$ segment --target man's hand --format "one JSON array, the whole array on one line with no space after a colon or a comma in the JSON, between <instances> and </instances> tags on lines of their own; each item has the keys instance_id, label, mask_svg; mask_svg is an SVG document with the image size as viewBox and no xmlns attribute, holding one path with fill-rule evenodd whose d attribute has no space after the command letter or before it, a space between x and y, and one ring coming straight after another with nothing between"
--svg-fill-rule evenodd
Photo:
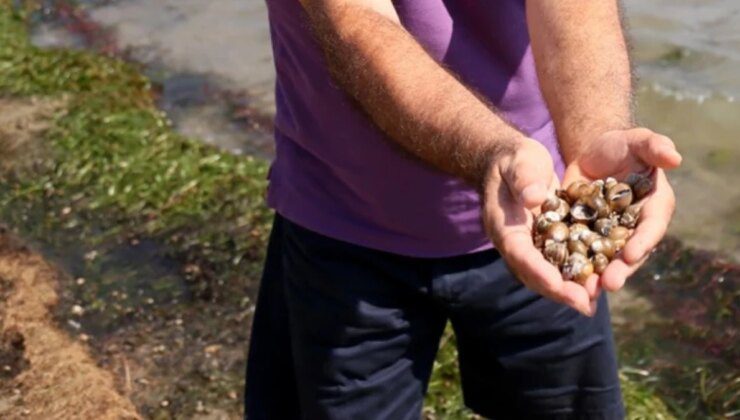
<instances>
[{"instance_id":1,"label":"man's hand","mask_svg":"<svg viewBox=\"0 0 740 420\"><path fill-rule=\"evenodd\" d=\"M592 141L584 153L571 163L566 170L563 185L568 185L578 179L594 180L610 176L623 180L629 173L650 171L655 187L652 193L645 198L642 208L640 221L633 235L623 249L619 257L611 262L600 278L599 285L609 291L619 290L624 284L627 277L640 267L664 235L674 211L675 199L673 191L665 176L664 169L672 169L679 166L682 158L669 138L644 128L636 128L627 130L616 130L607 132Z\"/></svg>"},{"instance_id":2,"label":"man's hand","mask_svg":"<svg viewBox=\"0 0 740 420\"><path fill-rule=\"evenodd\" d=\"M554 300L568 305L588 316L592 315L594 307L590 300L596 293L596 278L590 279L585 288L574 282L564 281L558 269L547 261L533 244L532 229L534 214L547 197L548 193L558 187L558 180L554 173L552 159L546 148L534 140L525 138L519 141L518 147L513 148L511 154L501 157L492 163L483 191L484 207L483 219L488 233L509 267L526 286L534 291Z\"/></svg>"}]
</instances>

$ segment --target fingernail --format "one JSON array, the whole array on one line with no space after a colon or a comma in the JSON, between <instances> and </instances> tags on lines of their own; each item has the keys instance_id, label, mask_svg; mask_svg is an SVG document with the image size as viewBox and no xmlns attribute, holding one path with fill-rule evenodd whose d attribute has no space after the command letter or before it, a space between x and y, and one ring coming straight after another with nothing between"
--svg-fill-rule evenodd
<instances>
[{"instance_id":1,"label":"fingernail","mask_svg":"<svg viewBox=\"0 0 740 420\"><path fill-rule=\"evenodd\" d=\"M541 199L543 199L546 193L546 188L543 184L539 183L534 183L524 188L521 193L521 200L525 203L530 203L538 201Z\"/></svg>"}]
</instances>

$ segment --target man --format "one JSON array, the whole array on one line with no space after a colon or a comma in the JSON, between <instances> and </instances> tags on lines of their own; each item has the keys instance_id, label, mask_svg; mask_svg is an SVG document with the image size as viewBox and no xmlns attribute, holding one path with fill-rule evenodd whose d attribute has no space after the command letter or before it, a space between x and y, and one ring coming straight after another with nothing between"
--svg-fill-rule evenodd
<instances>
[{"instance_id":1,"label":"man","mask_svg":"<svg viewBox=\"0 0 740 420\"><path fill-rule=\"evenodd\" d=\"M607 305L601 290L617 291L663 236L673 211L674 196L662 169L677 167L681 159L670 139L634 125L631 110L631 72L616 0L501 0L494 2L461 0L304 0L268 0L277 78L276 157L271 170L268 202L277 210L253 326L247 378L246 412L249 419L418 419L439 339L448 318L456 331L465 404L481 415L498 419L571 418L615 419L624 417ZM533 213L555 187L582 178L618 177L652 168L656 187L644 206L641 223L620 256L600 277L593 275L584 286L565 281L534 247L530 236Z\"/></svg>"}]
</instances>

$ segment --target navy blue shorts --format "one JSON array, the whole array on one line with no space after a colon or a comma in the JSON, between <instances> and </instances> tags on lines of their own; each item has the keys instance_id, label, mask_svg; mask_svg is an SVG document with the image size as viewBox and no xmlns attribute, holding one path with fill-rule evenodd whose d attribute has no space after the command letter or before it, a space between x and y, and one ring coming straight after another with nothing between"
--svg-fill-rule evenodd
<instances>
[{"instance_id":1,"label":"navy blue shorts","mask_svg":"<svg viewBox=\"0 0 740 420\"><path fill-rule=\"evenodd\" d=\"M465 405L482 416L499 419L620 419L624 417L613 341L606 299L602 297L596 317L589 318L527 290L513 277L495 250L455 257L430 259L401 256L357 246L319 235L277 216L273 227L253 325L247 371L246 416L250 420L275 419L418 419L441 335L448 319L453 325L457 340Z\"/></svg>"}]
</instances>

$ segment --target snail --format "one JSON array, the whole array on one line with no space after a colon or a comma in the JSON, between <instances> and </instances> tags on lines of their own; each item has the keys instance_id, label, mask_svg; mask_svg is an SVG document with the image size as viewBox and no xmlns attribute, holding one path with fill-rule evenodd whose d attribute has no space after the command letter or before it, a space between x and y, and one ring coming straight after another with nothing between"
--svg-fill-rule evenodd
<instances>
[{"instance_id":1,"label":"snail","mask_svg":"<svg viewBox=\"0 0 740 420\"><path fill-rule=\"evenodd\" d=\"M608 238L613 241L618 252L625 244L630 235L629 229L623 226L615 226L609 231Z\"/></svg>"},{"instance_id":2,"label":"snail","mask_svg":"<svg viewBox=\"0 0 740 420\"><path fill-rule=\"evenodd\" d=\"M651 192L653 187L653 183L649 176L637 173L633 173L627 177L626 181L630 186L634 193L636 201L640 200L646 196Z\"/></svg>"},{"instance_id":3,"label":"snail","mask_svg":"<svg viewBox=\"0 0 740 420\"><path fill-rule=\"evenodd\" d=\"M564 242L568 238L569 234L569 229L565 223L561 222L553 222L549 227L544 238L552 240L556 242Z\"/></svg>"},{"instance_id":4,"label":"snail","mask_svg":"<svg viewBox=\"0 0 740 420\"><path fill-rule=\"evenodd\" d=\"M608 236L611 230L616 224L614 220L610 218L599 218L594 224L594 228L596 232L602 236Z\"/></svg>"},{"instance_id":5,"label":"snail","mask_svg":"<svg viewBox=\"0 0 740 420\"><path fill-rule=\"evenodd\" d=\"M569 237L570 240L580 240L583 233L590 230L589 228L586 224L580 223L575 223L570 226Z\"/></svg>"},{"instance_id":6,"label":"snail","mask_svg":"<svg viewBox=\"0 0 740 420\"><path fill-rule=\"evenodd\" d=\"M578 180L563 189L556 190L541 206L542 213L535 218L533 232L533 244L541 251L545 259L560 269L564 279L584 284L585 280L593 273L602 274L610 262L625 245L640 220L641 200L654 188L650 177L639 174L631 174L623 182L611 177L590 181Z\"/></svg>"},{"instance_id":7,"label":"snail","mask_svg":"<svg viewBox=\"0 0 740 420\"><path fill-rule=\"evenodd\" d=\"M564 264L562 273L566 279L575 281L580 284L584 284L586 280L594 271L594 267L591 261L583 254L576 253L569 256L566 263Z\"/></svg>"},{"instance_id":8,"label":"snail","mask_svg":"<svg viewBox=\"0 0 740 420\"><path fill-rule=\"evenodd\" d=\"M590 246L591 251L595 254L602 254L611 259L616 254L616 248L614 243L611 239L602 237L593 241Z\"/></svg>"},{"instance_id":9,"label":"snail","mask_svg":"<svg viewBox=\"0 0 740 420\"><path fill-rule=\"evenodd\" d=\"M589 254L588 253L589 247L585 245L582 241L569 239L567 245L568 251L571 253L579 253L585 255Z\"/></svg>"},{"instance_id":10,"label":"snail","mask_svg":"<svg viewBox=\"0 0 740 420\"><path fill-rule=\"evenodd\" d=\"M557 266L563 265L566 261L568 257L568 252L567 245L562 242L558 242L551 240L546 240L544 247L544 255L547 260L553 264Z\"/></svg>"},{"instance_id":11,"label":"snail","mask_svg":"<svg viewBox=\"0 0 740 420\"><path fill-rule=\"evenodd\" d=\"M632 205L628 206L622 214L620 218L620 224L625 227L630 228L634 228L637 223L639 218L640 208L636 203Z\"/></svg>"},{"instance_id":12,"label":"snail","mask_svg":"<svg viewBox=\"0 0 740 420\"><path fill-rule=\"evenodd\" d=\"M536 232L541 234L545 233L551 224L557 222L561 221L562 219L558 213L552 211L548 211L538 215L535 221L535 226Z\"/></svg>"},{"instance_id":13,"label":"snail","mask_svg":"<svg viewBox=\"0 0 740 420\"><path fill-rule=\"evenodd\" d=\"M586 223L593 221L597 218L597 212L592 208L585 203L583 201L579 200L572 206L570 211L570 215L573 220L577 222Z\"/></svg>"},{"instance_id":14,"label":"snail","mask_svg":"<svg viewBox=\"0 0 740 420\"><path fill-rule=\"evenodd\" d=\"M598 253L594 255L592 259L593 263L594 271L595 272L600 275L604 272L609 263L609 259L606 255Z\"/></svg>"},{"instance_id":15,"label":"snail","mask_svg":"<svg viewBox=\"0 0 740 420\"><path fill-rule=\"evenodd\" d=\"M630 186L624 183L617 183L607 190L606 199L612 211L619 212L623 211L628 206L632 203L633 195Z\"/></svg>"}]
</instances>

